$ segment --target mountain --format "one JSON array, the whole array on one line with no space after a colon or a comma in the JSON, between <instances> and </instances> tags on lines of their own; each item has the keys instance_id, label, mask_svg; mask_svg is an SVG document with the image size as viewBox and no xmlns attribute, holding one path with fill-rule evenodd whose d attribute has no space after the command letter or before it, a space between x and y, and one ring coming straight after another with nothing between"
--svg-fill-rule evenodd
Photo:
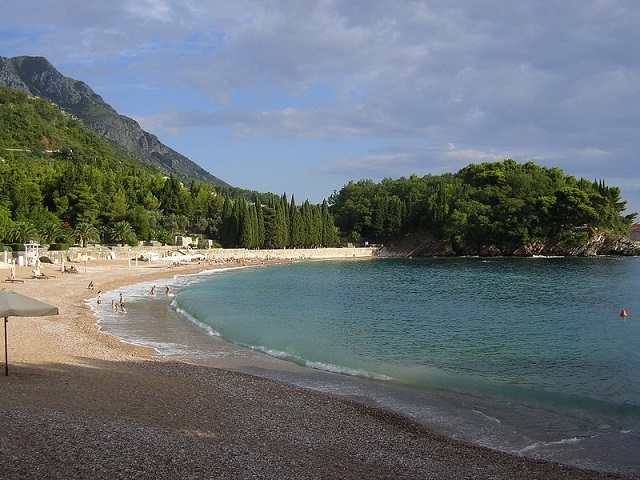
<instances>
[{"instance_id":1,"label":"mountain","mask_svg":"<svg viewBox=\"0 0 640 480\"><path fill-rule=\"evenodd\" d=\"M119 114L85 83L62 75L46 58L24 56L7 58L0 56L0 86L6 86L31 95L45 98L53 102L67 112L75 116L96 133L112 141L130 153L165 172L173 174L183 180L196 180L209 183L216 186L229 187L227 183L214 176L186 157L161 143L156 136L143 130L135 120Z\"/></svg>"}]
</instances>

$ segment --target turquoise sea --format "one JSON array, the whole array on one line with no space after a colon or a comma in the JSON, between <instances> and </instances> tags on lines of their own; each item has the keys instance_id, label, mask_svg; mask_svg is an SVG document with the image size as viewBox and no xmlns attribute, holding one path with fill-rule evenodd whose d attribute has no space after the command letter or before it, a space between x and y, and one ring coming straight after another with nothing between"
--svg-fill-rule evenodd
<instances>
[{"instance_id":1,"label":"turquoise sea","mask_svg":"<svg viewBox=\"0 0 640 480\"><path fill-rule=\"evenodd\" d=\"M155 296L149 294L151 283L144 282L122 290L127 298L127 314L114 314L105 308L120 291L105 293L99 328L127 341L154 347L160 354L206 364L216 364L371 403L400 412L452 436L496 449L601 470L640 475L640 259L635 257L541 258L436 258L298 262L213 271L196 276L178 276L171 281L172 296L165 296L163 282ZM622 308L629 316L620 317Z\"/></svg>"}]
</instances>

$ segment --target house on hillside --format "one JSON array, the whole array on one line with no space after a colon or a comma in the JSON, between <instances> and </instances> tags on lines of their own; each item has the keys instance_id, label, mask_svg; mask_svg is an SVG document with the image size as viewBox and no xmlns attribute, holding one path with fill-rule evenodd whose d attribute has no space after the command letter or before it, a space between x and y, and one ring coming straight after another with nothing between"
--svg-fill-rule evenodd
<instances>
[{"instance_id":1,"label":"house on hillside","mask_svg":"<svg viewBox=\"0 0 640 480\"><path fill-rule=\"evenodd\" d=\"M630 236L632 240L636 241L640 241L640 222L633 224L630 229Z\"/></svg>"}]
</instances>

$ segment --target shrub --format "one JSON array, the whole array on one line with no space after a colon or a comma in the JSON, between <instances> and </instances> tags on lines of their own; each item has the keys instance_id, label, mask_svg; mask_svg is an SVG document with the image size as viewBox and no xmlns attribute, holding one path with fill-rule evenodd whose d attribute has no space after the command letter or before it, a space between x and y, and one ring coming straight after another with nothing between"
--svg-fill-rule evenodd
<instances>
[{"instance_id":1,"label":"shrub","mask_svg":"<svg viewBox=\"0 0 640 480\"><path fill-rule=\"evenodd\" d=\"M49 245L49 251L64 251L69 249L70 245L66 243L55 243Z\"/></svg>"}]
</instances>

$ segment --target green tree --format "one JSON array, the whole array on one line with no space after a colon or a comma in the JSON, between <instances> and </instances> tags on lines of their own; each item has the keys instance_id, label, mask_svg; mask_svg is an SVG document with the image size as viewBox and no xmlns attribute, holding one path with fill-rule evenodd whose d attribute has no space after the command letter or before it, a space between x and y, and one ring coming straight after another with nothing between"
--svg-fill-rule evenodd
<instances>
[{"instance_id":1,"label":"green tree","mask_svg":"<svg viewBox=\"0 0 640 480\"><path fill-rule=\"evenodd\" d=\"M13 228L14 224L11 218L11 212L6 207L0 206L0 242L6 240Z\"/></svg>"},{"instance_id":2,"label":"green tree","mask_svg":"<svg viewBox=\"0 0 640 480\"><path fill-rule=\"evenodd\" d=\"M290 227L289 242L289 246L293 248L302 248L305 244L305 238L304 225L301 210L296 205L294 196L291 197L289 212L289 223Z\"/></svg>"},{"instance_id":3,"label":"green tree","mask_svg":"<svg viewBox=\"0 0 640 480\"><path fill-rule=\"evenodd\" d=\"M119 190L114 193L108 206L107 211L105 215L110 223L115 223L123 220L127 217L127 213L129 210L129 208L124 190Z\"/></svg>"},{"instance_id":4,"label":"green tree","mask_svg":"<svg viewBox=\"0 0 640 480\"><path fill-rule=\"evenodd\" d=\"M73 234L75 238L79 239L80 243L82 247L86 247L90 242L98 242L100 238L100 234L97 228L91 224L87 223L79 223L74 230Z\"/></svg>"},{"instance_id":5,"label":"green tree","mask_svg":"<svg viewBox=\"0 0 640 480\"><path fill-rule=\"evenodd\" d=\"M377 185L370 180L350 182L329 198L330 210L341 230L369 238L393 238L405 234L427 233L431 237L447 239L454 242L476 245L523 245L535 238L576 238L574 230L585 232L601 229L626 233L635 214L622 215L626 203L619 198L619 189L605 186L603 182L594 182L565 175L560 169L541 167L532 162L519 164L510 158L502 162L489 162L470 165L453 174L439 176L411 177L397 180L385 179Z\"/></svg>"},{"instance_id":6,"label":"green tree","mask_svg":"<svg viewBox=\"0 0 640 480\"><path fill-rule=\"evenodd\" d=\"M151 232L149 216L149 212L141 205L136 205L128 212L127 218L130 225L137 238L143 240L151 240Z\"/></svg>"},{"instance_id":7,"label":"green tree","mask_svg":"<svg viewBox=\"0 0 640 480\"><path fill-rule=\"evenodd\" d=\"M13 242L23 243L38 242L39 238L38 232L34 225L28 222L23 221L19 221L14 223L8 235L9 240Z\"/></svg>"},{"instance_id":8,"label":"green tree","mask_svg":"<svg viewBox=\"0 0 640 480\"><path fill-rule=\"evenodd\" d=\"M41 237L42 241L47 244L55 244L58 240L63 238L65 234L64 230L59 222L53 222L45 225L40 229Z\"/></svg>"},{"instance_id":9,"label":"green tree","mask_svg":"<svg viewBox=\"0 0 640 480\"><path fill-rule=\"evenodd\" d=\"M81 223L95 224L100 211L99 205L95 198L95 192L85 183L78 183L68 195L70 202L70 207L75 213L73 220Z\"/></svg>"},{"instance_id":10,"label":"green tree","mask_svg":"<svg viewBox=\"0 0 640 480\"><path fill-rule=\"evenodd\" d=\"M110 231L110 234L113 240L122 245L127 244L134 245L137 241L136 235L131 226L128 222L124 221L120 221L113 225Z\"/></svg>"},{"instance_id":11,"label":"green tree","mask_svg":"<svg viewBox=\"0 0 640 480\"><path fill-rule=\"evenodd\" d=\"M232 248L238 245L240 221L239 214L239 210L237 205L238 201L234 201L229 198L225 198L221 219L220 232L220 241L224 248Z\"/></svg>"},{"instance_id":12,"label":"green tree","mask_svg":"<svg viewBox=\"0 0 640 480\"><path fill-rule=\"evenodd\" d=\"M41 206L43 199L40 188L33 180L27 179L23 179L23 181L17 181L13 189L12 201L15 218L25 220L29 219L31 211L34 206Z\"/></svg>"},{"instance_id":13,"label":"green tree","mask_svg":"<svg viewBox=\"0 0 640 480\"><path fill-rule=\"evenodd\" d=\"M332 247L339 244L339 230L334 224L333 219L329 210L328 202L324 200L321 206L322 227L321 240L321 246L326 247Z\"/></svg>"},{"instance_id":14,"label":"green tree","mask_svg":"<svg viewBox=\"0 0 640 480\"><path fill-rule=\"evenodd\" d=\"M173 175L171 175L166 179L159 198L161 207L165 214L174 214L183 215L190 210L189 205L189 193L183 186L181 181Z\"/></svg>"},{"instance_id":15,"label":"green tree","mask_svg":"<svg viewBox=\"0 0 640 480\"><path fill-rule=\"evenodd\" d=\"M167 230L160 230L156 235L156 237L157 241L158 241L164 245L167 245L172 243L172 239L171 234L172 233Z\"/></svg>"},{"instance_id":16,"label":"green tree","mask_svg":"<svg viewBox=\"0 0 640 480\"><path fill-rule=\"evenodd\" d=\"M240 245L244 247L244 248L253 249L258 247L258 236L257 213L254 204L244 201L241 210Z\"/></svg>"},{"instance_id":17,"label":"green tree","mask_svg":"<svg viewBox=\"0 0 640 480\"><path fill-rule=\"evenodd\" d=\"M596 210L591 206L589 196L583 191L577 188L566 186L556 192L556 200L553 206L553 210L552 214L557 223L565 227L572 227L592 224L598 217Z\"/></svg>"},{"instance_id":18,"label":"green tree","mask_svg":"<svg viewBox=\"0 0 640 480\"><path fill-rule=\"evenodd\" d=\"M257 231L257 248L263 248L265 243L265 222L262 204L261 204L259 196L256 195L255 199Z\"/></svg>"}]
</instances>

